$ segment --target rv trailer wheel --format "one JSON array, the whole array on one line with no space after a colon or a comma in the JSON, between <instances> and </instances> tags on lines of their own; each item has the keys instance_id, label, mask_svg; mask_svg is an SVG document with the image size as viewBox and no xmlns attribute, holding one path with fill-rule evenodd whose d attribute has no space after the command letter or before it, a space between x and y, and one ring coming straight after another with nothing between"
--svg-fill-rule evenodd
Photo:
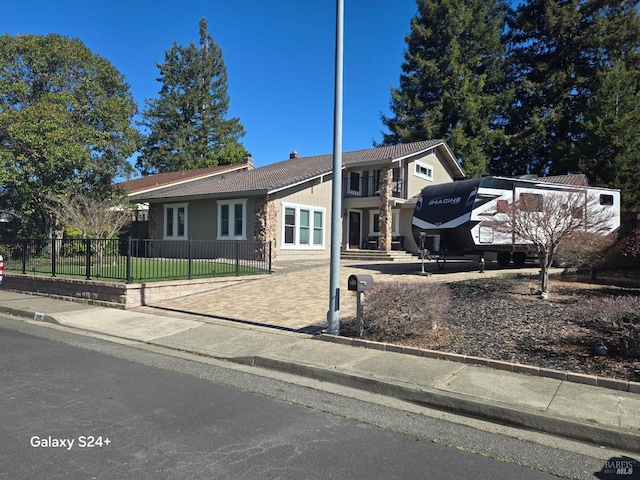
<instances>
[{"instance_id":1,"label":"rv trailer wheel","mask_svg":"<svg viewBox=\"0 0 640 480\"><path fill-rule=\"evenodd\" d=\"M513 261L514 265L520 267L525 265L527 256L526 252L514 252L513 255Z\"/></svg>"},{"instance_id":2,"label":"rv trailer wheel","mask_svg":"<svg viewBox=\"0 0 640 480\"><path fill-rule=\"evenodd\" d=\"M506 267L510 264L511 260L511 252L502 251L497 253L497 260L498 264L502 267Z\"/></svg>"}]
</instances>

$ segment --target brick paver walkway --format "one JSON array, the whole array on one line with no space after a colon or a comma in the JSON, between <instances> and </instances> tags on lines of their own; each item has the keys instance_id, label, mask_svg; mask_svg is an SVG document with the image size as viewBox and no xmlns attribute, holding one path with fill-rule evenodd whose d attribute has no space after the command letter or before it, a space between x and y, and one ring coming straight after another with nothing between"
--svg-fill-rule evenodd
<instances>
[{"instance_id":1,"label":"brick paver walkway","mask_svg":"<svg viewBox=\"0 0 640 480\"><path fill-rule=\"evenodd\" d=\"M298 261L300 262L275 263L273 275L248 278L243 282L222 287L210 292L197 294L166 301L159 304L140 308L144 310L159 313L164 309L174 315L202 316L201 320L223 318L296 330L302 330L314 327L326 327L329 304L329 288L330 272L329 261ZM479 273L477 263L472 261L448 261L443 270L438 269L435 262L425 262L425 270L433 275L421 275L421 262L417 260L412 262L402 261L380 263L376 262L342 262L340 270L341 284L340 313L341 317L355 316L356 294L347 290L347 279L352 274L371 274L375 283L389 281L406 281L425 282L454 281L483 276L496 276L508 273L537 274L539 268L500 269L494 262L488 263L484 273Z\"/></svg>"}]
</instances>

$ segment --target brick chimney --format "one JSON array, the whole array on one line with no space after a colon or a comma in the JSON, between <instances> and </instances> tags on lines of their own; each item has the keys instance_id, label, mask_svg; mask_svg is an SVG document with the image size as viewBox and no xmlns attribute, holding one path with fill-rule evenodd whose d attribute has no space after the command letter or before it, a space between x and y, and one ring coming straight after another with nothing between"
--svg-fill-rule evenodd
<instances>
[{"instance_id":1,"label":"brick chimney","mask_svg":"<svg viewBox=\"0 0 640 480\"><path fill-rule=\"evenodd\" d=\"M253 155L249 154L245 156L242 161L243 164L247 164L250 168L253 166L253 161L252 156Z\"/></svg>"},{"instance_id":2,"label":"brick chimney","mask_svg":"<svg viewBox=\"0 0 640 480\"><path fill-rule=\"evenodd\" d=\"M295 150L291 152L289 158L292 159L296 158L300 158L300 157L297 151L295 151Z\"/></svg>"}]
</instances>

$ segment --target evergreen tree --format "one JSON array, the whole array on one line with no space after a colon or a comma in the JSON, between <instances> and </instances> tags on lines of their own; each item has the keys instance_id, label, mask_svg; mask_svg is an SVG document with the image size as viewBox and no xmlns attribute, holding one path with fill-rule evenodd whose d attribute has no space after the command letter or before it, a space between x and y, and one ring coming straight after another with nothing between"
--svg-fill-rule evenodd
<instances>
[{"instance_id":1,"label":"evergreen tree","mask_svg":"<svg viewBox=\"0 0 640 480\"><path fill-rule=\"evenodd\" d=\"M534 173L541 175L576 173L580 171L580 146L589 134L583 121L583 110L598 88L599 81L597 72L608 68L617 61L622 61L633 71L637 72L640 35L637 0L526 0L508 18L510 78L515 86L515 99L508 113L505 132L508 140L499 158L492 166L492 172L506 174Z\"/></svg>"},{"instance_id":2,"label":"evergreen tree","mask_svg":"<svg viewBox=\"0 0 640 480\"><path fill-rule=\"evenodd\" d=\"M147 99L142 125L148 128L149 134L139 156L136 166L143 175L241 162L248 153L239 141L245 132L238 118L225 119L229 106L229 97L227 91L227 74L220 47L216 45L207 31L207 20L203 18L199 21L200 34L199 47L192 43L186 47L175 44L165 54L165 64L159 64L161 88L158 99Z\"/></svg>"},{"instance_id":3,"label":"evergreen tree","mask_svg":"<svg viewBox=\"0 0 640 480\"><path fill-rule=\"evenodd\" d=\"M580 168L583 172L588 172L591 182L596 185L621 189L624 210L640 204L640 93L638 81L620 61L603 75L601 86L589 101L584 115L585 133L585 141L581 143Z\"/></svg>"},{"instance_id":4,"label":"evergreen tree","mask_svg":"<svg viewBox=\"0 0 640 480\"><path fill-rule=\"evenodd\" d=\"M391 133L383 133L383 145L438 138L445 139L460 158L468 176L473 177L487 174L493 146L500 131L496 126L509 91L504 84L504 49L502 38L505 4L502 0L417 0L418 12L411 20L411 32L406 38L407 43L399 88L391 88L391 116L381 115L382 121Z\"/></svg>"}]
</instances>

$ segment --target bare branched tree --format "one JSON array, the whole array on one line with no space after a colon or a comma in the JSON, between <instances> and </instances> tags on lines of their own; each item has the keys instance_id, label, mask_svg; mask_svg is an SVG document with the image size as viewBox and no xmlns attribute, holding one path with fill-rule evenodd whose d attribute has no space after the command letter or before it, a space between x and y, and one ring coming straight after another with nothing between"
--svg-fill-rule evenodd
<instances>
[{"instance_id":1,"label":"bare branched tree","mask_svg":"<svg viewBox=\"0 0 640 480\"><path fill-rule=\"evenodd\" d=\"M77 194L60 199L53 197L47 197L47 208L58 220L61 226L74 228L79 231L84 239L111 239L117 236L120 231L134 220L131 208L127 200L123 197L105 197L88 194ZM102 264L106 245L104 241L91 242L99 264Z\"/></svg>"},{"instance_id":2,"label":"bare branched tree","mask_svg":"<svg viewBox=\"0 0 640 480\"><path fill-rule=\"evenodd\" d=\"M113 238L125 227L132 222L133 218L131 208L126 200L116 197L105 198L86 194L78 194L61 199L49 199L50 208L55 210L59 220L64 226L73 228L81 232L82 238L108 239Z\"/></svg>"},{"instance_id":3,"label":"bare branched tree","mask_svg":"<svg viewBox=\"0 0 640 480\"><path fill-rule=\"evenodd\" d=\"M569 191L547 192L543 195L535 193L521 193L518 199L495 218L491 223L496 230L513 235L515 243L530 243L536 251L541 269L540 298L548 298L549 294L548 276L560 243L569 239L574 235L586 233L591 234L607 235L611 233L612 227L617 228L613 221L617 214L612 205L602 205L600 195L591 193L585 189L577 189Z\"/></svg>"}]
</instances>

